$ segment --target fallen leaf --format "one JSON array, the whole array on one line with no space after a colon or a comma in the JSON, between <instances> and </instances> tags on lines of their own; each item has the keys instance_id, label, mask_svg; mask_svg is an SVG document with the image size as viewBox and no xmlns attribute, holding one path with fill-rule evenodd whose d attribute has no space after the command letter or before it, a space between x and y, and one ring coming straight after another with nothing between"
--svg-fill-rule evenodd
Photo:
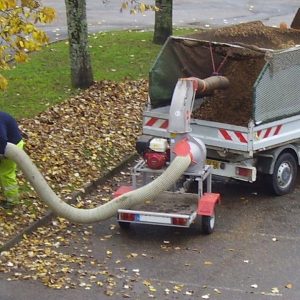
<instances>
[{"instance_id":1,"label":"fallen leaf","mask_svg":"<svg viewBox=\"0 0 300 300\"><path fill-rule=\"evenodd\" d=\"M272 293L276 293L275 294L279 293L279 289L276 287L274 287L271 289Z\"/></svg>"},{"instance_id":2,"label":"fallen leaf","mask_svg":"<svg viewBox=\"0 0 300 300\"><path fill-rule=\"evenodd\" d=\"M193 295L194 292L192 291L187 291L186 290L185 295L189 295L189 296Z\"/></svg>"},{"instance_id":3,"label":"fallen leaf","mask_svg":"<svg viewBox=\"0 0 300 300\"><path fill-rule=\"evenodd\" d=\"M138 256L138 254L136 253L130 253L130 257L133 257L134 258Z\"/></svg>"}]
</instances>

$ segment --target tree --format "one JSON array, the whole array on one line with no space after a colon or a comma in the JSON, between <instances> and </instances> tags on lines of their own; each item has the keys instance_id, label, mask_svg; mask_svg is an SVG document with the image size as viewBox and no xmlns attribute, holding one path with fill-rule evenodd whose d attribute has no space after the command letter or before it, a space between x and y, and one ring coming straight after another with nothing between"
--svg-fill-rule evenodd
<instances>
[{"instance_id":1,"label":"tree","mask_svg":"<svg viewBox=\"0 0 300 300\"><path fill-rule=\"evenodd\" d=\"M87 27L86 6L86 0L65 0L67 20L68 27L69 47L70 54L71 72L71 78L72 86L78 88L86 88L90 86L93 82L93 74L92 70L90 57L88 49L88 31Z\"/></svg>"},{"instance_id":2,"label":"tree","mask_svg":"<svg viewBox=\"0 0 300 300\"><path fill-rule=\"evenodd\" d=\"M138 12L142 13L147 10L151 10L155 11L155 20L154 31L153 42L157 44L163 44L170 35L172 35L172 20L173 0L156 0L155 5L151 5L145 4L136 0L123 0L122 3L121 11L124 9L129 9L130 13L134 14Z\"/></svg>"},{"instance_id":3,"label":"tree","mask_svg":"<svg viewBox=\"0 0 300 300\"><path fill-rule=\"evenodd\" d=\"M154 5L158 8L155 12L155 22L154 31L153 42L156 44L163 44L170 35L172 35L172 16L173 4L173 0L156 0Z\"/></svg>"},{"instance_id":4,"label":"tree","mask_svg":"<svg viewBox=\"0 0 300 300\"><path fill-rule=\"evenodd\" d=\"M36 27L36 23L50 23L55 17L55 10L49 7L44 7L36 0L0 0L0 70L10 69L10 62L26 62L28 59L28 52L40 50L42 46L48 43L48 38L44 31L41 30ZM0 73L0 90L6 89L8 82L6 78Z\"/></svg>"},{"instance_id":5,"label":"tree","mask_svg":"<svg viewBox=\"0 0 300 300\"><path fill-rule=\"evenodd\" d=\"M65 0L68 30L71 68L71 80L73 87L80 88L88 88L93 82L93 75L90 57L88 50L88 34L86 10L86 0ZM156 9L154 5L150 5L134 0L122 0L121 10L129 8L131 13L134 14L138 12L143 12L147 10L152 10Z\"/></svg>"}]
</instances>

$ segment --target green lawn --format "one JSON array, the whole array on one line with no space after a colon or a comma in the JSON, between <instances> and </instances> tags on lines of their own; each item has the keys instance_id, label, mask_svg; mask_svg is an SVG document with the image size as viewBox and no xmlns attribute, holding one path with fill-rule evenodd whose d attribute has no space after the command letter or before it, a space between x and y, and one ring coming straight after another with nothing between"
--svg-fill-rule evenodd
<instances>
[{"instance_id":1,"label":"green lawn","mask_svg":"<svg viewBox=\"0 0 300 300\"><path fill-rule=\"evenodd\" d=\"M69 53L68 44L64 41L51 44L41 51L30 54L30 62L18 65L15 68L1 73L9 79L9 88L4 92L0 92L0 109L10 113L18 119L26 117L32 117L49 107L66 99L71 95L80 92L71 88L70 81ZM94 79L96 81L105 79L119 81L126 79L132 79L147 78L149 70L157 55L161 47L152 43L153 32L147 31L120 31L116 32L108 32L95 34L90 36L89 43ZM193 29L182 29L178 30L174 30L174 35L183 35L191 32Z\"/></svg>"}]
</instances>

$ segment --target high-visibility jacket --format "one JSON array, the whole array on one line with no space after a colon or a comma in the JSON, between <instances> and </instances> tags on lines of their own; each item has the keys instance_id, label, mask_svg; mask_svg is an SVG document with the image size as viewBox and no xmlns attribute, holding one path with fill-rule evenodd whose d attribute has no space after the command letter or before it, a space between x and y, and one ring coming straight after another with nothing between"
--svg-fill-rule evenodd
<instances>
[{"instance_id":1,"label":"high-visibility jacket","mask_svg":"<svg viewBox=\"0 0 300 300\"><path fill-rule=\"evenodd\" d=\"M0 154L4 154L5 148L8 142L12 143L16 145L22 140L22 136L17 124L16 120L13 117L6 113L0 111Z\"/></svg>"},{"instance_id":2,"label":"high-visibility jacket","mask_svg":"<svg viewBox=\"0 0 300 300\"><path fill-rule=\"evenodd\" d=\"M4 196L8 202L15 203L18 201L19 195L19 190L17 181L16 176L16 166L15 162L5 157L0 157L0 183ZM15 144L22 149L24 144L23 142L21 133L19 129L16 121L13 117L8 114L4 112L0 112L0 154L4 154L6 146L8 142Z\"/></svg>"}]
</instances>

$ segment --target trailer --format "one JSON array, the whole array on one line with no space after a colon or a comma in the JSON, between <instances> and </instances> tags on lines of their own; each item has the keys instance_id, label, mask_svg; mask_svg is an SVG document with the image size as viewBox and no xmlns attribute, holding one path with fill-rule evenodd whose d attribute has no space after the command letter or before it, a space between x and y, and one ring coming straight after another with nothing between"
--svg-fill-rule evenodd
<instances>
[{"instance_id":1,"label":"trailer","mask_svg":"<svg viewBox=\"0 0 300 300\"><path fill-rule=\"evenodd\" d=\"M143 115L143 133L136 143L137 152L141 155L141 159L132 170L132 187L122 188L116 193L119 195L129 190L138 188L138 178L142 178L140 185L146 185L148 179L152 180L158 173L162 173L172 160L174 143L182 138L194 141L204 149L202 166L184 173L181 178L168 192L173 201L163 200L164 196L153 206L145 204L133 209L118 209L118 220L121 227L128 227L130 223L136 223L188 227L200 216L204 233L210 233L214 230L216 204L220 203L220 194L211 192L212 176L219 176L253 183L261 176L275 195L283 195L292 191L295 185L300 156L300 46L277 50L267 49L240 43L221 43L182 37L170 37L163 47L149 74L149 100ZM196 201L193 205L190 196L191 187L196 187ZM180 203L187 203L191 210L179 210ZM161 203L170 203L164 212ZM229 88L226 81L229 80Z\"/></svg>"},{"instance_id":2,"label":"trailer","mask_svg":"<svg viewBox=\"0 0 300 300\"><path fill-rule=\"evenodd\" d=\"M208 234L213 232L215 224L215 208L216 204L220 203L220 194L216 193L212 193L211 188L212 179L211 166L207 165L199 172L188 172L184 173L184 178L194 179L197 183L197 189L194 193L188 192L186 187L184 190L184 184L189 184L189 181L185 180L178 182L168 191L162 193L156 198L144 202L130 209L118 209L118 223L122 229L128 229L132 223L162 226L168 226L180 228L187 228L197 221L201 225L199 226L203 233ZM117 197L125 193L136 189L140 186L144 186L156 176L164 171L164 169L156 170L147 167L144 160L140 160L132 169L132 186L121 186L113 195ZM205 180L205 186L202 184Z\"/></svg>"},{"instance_id":3,"label":"trailer","mask_svg":"<svg viewBox=\"0 0 300 300\"><path fill-rule=\"evenodd\" d=\"M143 135L171 139L168 129L170 100L178 78L190 76L204 78L215 72L213 65L224 68L219 71L222 75L229 77L231 92L227 92L231 97L235 92L235 88L241 87L245 89L245 99L240 99L240 106L233 108L226 120L226 111L232 100L230 97L224 99L225 106L220 108L214 104L214 95L196 98L194 103L193 112L197 110L207 102L216 113L209 118L191 118L191 135L196 138L201 139L207 149L207 163L213 166L213 174L218 176L251 182L255 182L258 177L263 177L267 184L276 195L281 195L291 192L294 188L300 156L300 46L279 50L266 49L245 45L211 42L187 38L171 37L164 46L150 72L149 100L148 105L144 112L143 127ZM235 119L235 124L230 121L242 113L250 105L248 120L240 124ZM251 61L250 70L238 70L239 63ZM242 76L249 71L251 80L246 83ZM230 64L237 66L232 73L226 74L232 70L225 68ZM223 115L223 120L218 120L218 113ZM214 55L214 64L211 62Z\"/></svg>"}]
</instances>

